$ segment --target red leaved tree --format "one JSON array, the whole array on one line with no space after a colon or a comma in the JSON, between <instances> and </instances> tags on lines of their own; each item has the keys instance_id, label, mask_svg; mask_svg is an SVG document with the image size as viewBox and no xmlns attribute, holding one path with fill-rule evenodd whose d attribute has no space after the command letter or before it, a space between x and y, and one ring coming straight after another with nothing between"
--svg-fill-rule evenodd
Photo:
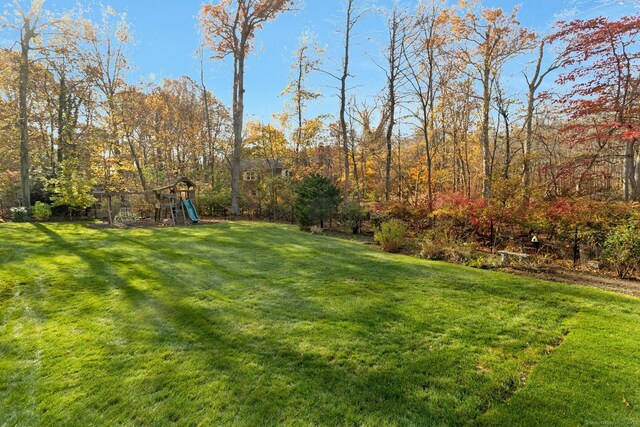
<instances>
[{"instance_id":1,"label":"red leaved tree","mask_svg":"<svg viewBox=\"0 0 640 427\"><path fill-rule=\"evenodd\" d=\"M244 85L245 61L252 48L256 30L262 28L266 22L275 19L280 12L291 10L296 0L222 0L216 5L203 5L201 9L201 24L207 46L213 51L215 59L223 59L230 55L233 60L233 89L232 114L234 138L233 151L231 162L232 215L240 215L239 200L241 165L241 159L244 104Z\"/></svg>"},{"instance_id":2,"label":"red leaved tree","mask_svg":"<svg viewBox=\"0 0 640 427\"><path fill-rule=\"evenodd\" d=\"M558 23L558 30L551 38L552 43L560 41L564 44L561 66L566 70L558 79L558 83L568 86L569 90L559 97L559 101L568 113L571 123L565 130L574 142L589 146L594 150L580 161L588 160L583 176L588 176L599 161L611 162L620 157L624 158L623 181L625 200L640 200L640 93L639 89L640 49L637 40L640 30L640 14L611 21L604 17Z\"/></svg>"}]
</instances>

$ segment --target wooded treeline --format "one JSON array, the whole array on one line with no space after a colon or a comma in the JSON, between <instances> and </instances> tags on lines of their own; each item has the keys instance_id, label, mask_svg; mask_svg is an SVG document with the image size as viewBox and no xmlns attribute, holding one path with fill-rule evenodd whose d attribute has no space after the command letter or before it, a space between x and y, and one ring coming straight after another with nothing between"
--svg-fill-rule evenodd
<instances>
[{"instance_id":1,"label":"wooded treeline","mask_svg":"<svg viewBox=\"0 0 640 427\"><path fill-rule=\"evenodd\" d=\"M515 200L523 206L537 200L579 196L608 200L640 201L640 92L638 35L640 15L615 20L604 18L557 23L552 34L538 34L518 23L518 10L490 9L475 1L450 6L443 0L423 0L415 7L368 11L359 0L346 1L341 69L331 69L320 41L306 33L292 56L291 81L283 84L283 93L290 101L284 111L274 113L272 123L244 122L244 82L244 62L261 27L296 5L291 1L229 0L202 7L201 26L204 34L202 60L231 58L234 65L233 105L226 106L207 88L204 71L196 78L163 79L159 84L134 84L129 81L131 34L124 16L106 6L98 23L77 9L58 16L45 12L42 0L12 4L2 25L4 36L16 41L0 49L0 207L32 205L36 200L83 208L91 204L90 190L129 191L154 188L177 175L187 175L232 212L288 210L296 184L311 173L323 174L343 189L345 198L420 206L431 212L438 199L452 195L506 205ZM385 78L378 97L361 96L358 89L349 90L352 75L349 58L354 52L353 34L365 14L381 13L387 29L382 62L376 64ZM276 176L272 167L259 171L259 184L250 193L242 190L243 160L262 160L267 166L277 163L291 173ZM320 97L336 97L336 115L311 116L312 103ZM315 73L336 81L336 92L318 92L311 84Z\"/></svg>"}]
</instances>

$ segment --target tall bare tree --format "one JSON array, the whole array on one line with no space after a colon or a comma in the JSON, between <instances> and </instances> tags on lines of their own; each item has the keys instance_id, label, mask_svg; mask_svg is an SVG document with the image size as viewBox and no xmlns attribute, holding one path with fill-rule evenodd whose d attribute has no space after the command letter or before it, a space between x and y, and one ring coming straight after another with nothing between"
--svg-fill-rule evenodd
<instances>
[{"instance_id":1,"label":"tall bare tree","mask_svg":"<svg viewBox=\"0 0 640 427\"><path fill-rule=\"evenodd\" d=\"M20 169L22 202L23 206L29 208L31 203L30 166L29 137L29 121L28 96L30 77L30 53L33 48L33 42L39 35L44 0L32 0L28 7L19 0L13 0L11 13L14 17L13 22L7 20L0 22L2 26L19 33L18 45L20 50L19 71L19 119L18 123L20 134Z\"/></svg>"},{"instance_id":2,"label":"tall bare tree","mask_svg":"<svg viewBox=\"0 0 640 427\"><path fill-rule=\"evenodd\" d=\"M427 193L429 208L433 209L433 142L435 118L434 119L436 96L438 86L438 63L442 56L445 43L445 31L448 24L445 12L445 2L441 0L432 0L420 4L415 20L415 28L416 34L412 39L411 48L404 53L407 58L406 62L407 66L405 72L413 94L419 106L418 112L416 113L426 150L426 163Z\"/></svg>"},{"instance_id":3,"label":"tall bare tree","mask_svg":"<svg viewBox=\"0 0 640 427\"><path fill-rule=\"evenodd\" d=\"M295 156L295 162L300 163L300 151L302 146L305 145L304 139L305 129L305 110L309 101L315 100L321 96L319 92L308 89L307 82L309 75L313 70L317 70L322 61L321 55L325 52L319 46L318 42L314 40L312 35L305 33L299 38L299 46L295 53L295 61L291 66L292 76L287 88L281 93L292 95L293 107L296 123L296 128L294 132Z\"/></svg>"},{"instance_id":4,"label":"tall bare tree","mask_svg":"<svg viewBox=\"0 0 640 427\"><path fill-rule=\"evenodd\" d=\"M349 131L349 125L347 122L347 106L348 102L347 95L348 88L347 83L350 76L350 72L351 46L354 28L363 16L366 10L356 8L356 0L346 0L345 9L344 39L343 44L342 66L339 74L335 74L322 70L324 72L339 81L338 94L340 104L339 121L339 138L342 145L343 175L343 198L348 199L350 191L350 186Z\"/></svg>"},{"instance_id":5,"label":"tall bare tree","mask_svg":"<svg viewBox=\"0 0 640 427\"><path fill-rule=\"evenodd\" d=\"M231 163L232 215L236 216L240 214L239 199L241 167L241 158L243 139L245 61L252 49L256 31L263 27L266 23L275 19L279 13L292 9L296 0L222 0L216 5L203 5L201 9L201 24L207 46L212 50L215 59L221 60L228 56L232 56L233 64L233 91L232 112L234 139L233 153Z\"/></svg>"},{"instance_id":6,"label":"tall bare tree","mask_svg":"<svg viewBox=\"0 0 640 427\"><path fill-rule=\"evenodd\" d=\"M343 195L346 200L349 196L349 183L350 175L349 152L349 130L346 118L347 94L347 81L349 76L350 54L352 31L362 15L357 13L354 6L354 0L347 0L345 17L344 38L344 50L342 66L342 73L340 77L340 90L339 94L340 104L340 115L339 119L341 136L343 147L344 173L344 186Z\"/></svg>"},{"instance_id":7,"label":"tall bare tree","mask_svg":"<svg viewBox=\"0 0 640 427\"><path fill-rule=\"evenodd\" d=\"M464 9L464 13L453 17L455 35L461 43L451 53L460 58L466 72L479 83L481 90L482 109L481 124L481 140L483 164L483 196L490 201L492 178L490 136L490 119L491 103L495 79L499 77L501 69L508 60L530 48L533 40L533 34L519 24L517 18L518 8L514 8L511 14L505 14L502 9L484 9L478 10L472 7Z\"/></svg>"},{"instance_id":8,"label":"tall bare tree","mask_svg":"<svg viewBox=\"0 0 640 427\"><path fill-rule=\"evenodd\" d=\"M407 56L404 54L408 40L405 23L410 22L407 9L400 9L396 1L387 20L388 44L385 54L387 62L386 76L387 86L387 100L388 118L385 135L386 147L385 184L385 200L390 201L391 185L391 175L393 140L393 134L396 121L396 110L398 99L398 92L403 80Z\"/></svg>"},{"instance_id":9,"label":"tall bare tree","mask_svg":"<svg viewBox=\"0 0 640 427\"><path fill-rule=\"evenodd\" d=\"M533 122L537 93L545 78L551 73L560 67L560 63L557 60L553 62L545 69L543 69L543 63L545 51L546 40L544 37L539 43L538 54L533 75L530 77L525 74L524 76L527 83L527 99L526 112L524 124L525 130L525 135L523 147L523 160L522 183L525 189L525 199L529 199L531 180L531 156L533 141Z\"/></svg>"}]
</instances>

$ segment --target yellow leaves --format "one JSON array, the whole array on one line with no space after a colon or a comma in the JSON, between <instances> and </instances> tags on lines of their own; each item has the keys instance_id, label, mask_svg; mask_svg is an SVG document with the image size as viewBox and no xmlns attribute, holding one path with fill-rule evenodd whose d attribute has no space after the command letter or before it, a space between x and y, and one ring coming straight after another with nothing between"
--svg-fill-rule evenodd
<instances>
[{"instance_id":1,"label":"yellow leaves","mask_svg":"<svg viewBox=\"0 0 640 427\"><path fill-rule=\"evenodd\" d=\"M289 93L292 89L294 85L294 83L292 80L287 86L280 94L280 96L282 96Z\"/></svg>"},{"instance_id":2,"label":"yellow leaves","mask_svg":"<svg viewBox=\"0 0 640 427\"><path fill-rule=\"evenodd\" d=\"M220 59L232 54L237 60L243 51L247 57L251 50L255 31L261 28L265 22L273 20L281 12L291 10L294 0L222 0L216 5L205 5L201 6L200 20L201 28L207 45L213 52L215 58Z\"/></svg>"},{"instance_id":3,"label":"yellow leaves","mask_svg":"<svg viewBox=\"0 0 640 427\"><path fill-rule=\"evenodd\" d=\"M130 43L133 41L130 30L130 27L126 20L126 16L124 13L117 25L115 35L118 40L123 43Z\"/></svg>"},{"instance_id":4,"label":"yellow leaves","mask_svg":"<svg viewBox=\"0 0 640 427\"><path fill-rule=\"evenodd\" d=\"M502 9L500 8L493 9L487 8L489 9L484 9L482 12L482 16L487 22L492 23L496 23L499 19L503 17L504 13Z\"/></svg>"},{"instance_id":5,"label":"yellow leaves","mask_svg":"<svg viewBox=\"0 0 640 427\"><path fill-rule=\"evenodd\" d=\"M287 141L284 135L281 131L270 124L263 124L254 120L248 123L245 129L245 143L248 149L257 156L263 157L265 156L274 159L280 158L284 156L286 149Z\"/></svg>"}]
</instances>

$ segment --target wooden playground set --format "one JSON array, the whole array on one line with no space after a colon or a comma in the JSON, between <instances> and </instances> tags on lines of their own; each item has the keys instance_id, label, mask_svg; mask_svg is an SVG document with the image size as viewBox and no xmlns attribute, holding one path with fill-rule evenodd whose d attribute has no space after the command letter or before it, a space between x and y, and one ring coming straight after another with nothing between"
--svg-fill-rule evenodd
<instances>
[{"instance_id":1,"label":"wooden playground set","mask_svg":"<svg viewBox=\"0 0 640 427\"><path fill-rule=\"evenodd\" d=\"M103 217L108 220L109 225L119 222L134 222L140 217L131 207L131 198L137 196L143 196L147 201L154 200L154 214L153 219L156 224L171 225L188 225L200 223L195 204L196 196L196 184L187 177L179 177L169 185L151 190L128 192L111 192L97 191L92 193L99 200L100 210L104 212ZM114 202L120 206L114 209Z\"/></svg>"}]
</instances>

